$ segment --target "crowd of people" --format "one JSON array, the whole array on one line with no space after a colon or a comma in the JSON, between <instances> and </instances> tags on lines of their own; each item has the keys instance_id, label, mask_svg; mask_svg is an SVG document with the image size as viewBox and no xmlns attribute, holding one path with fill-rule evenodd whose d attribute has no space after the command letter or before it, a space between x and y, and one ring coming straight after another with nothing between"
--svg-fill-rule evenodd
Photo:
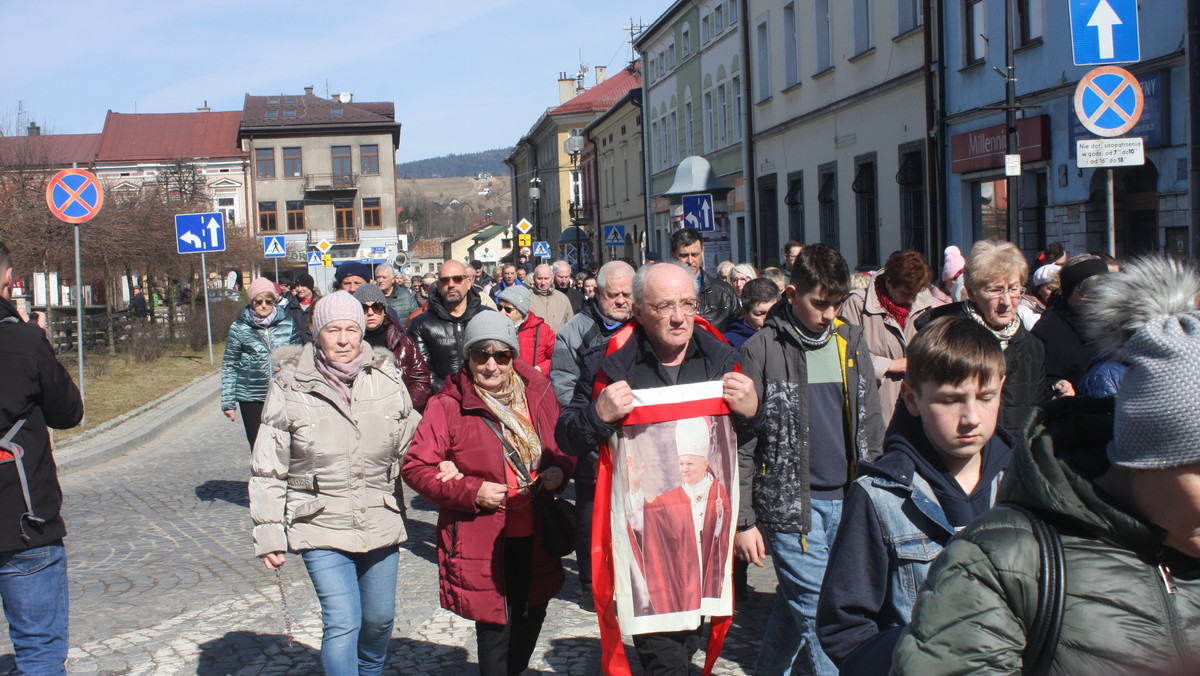
<instances>
[{"instance_id":1,"label":"crowd of people","mask_svg":"<svg viewBox=\"0 0 1200 676\"><path fill-rule=\"evenodd\" d=\"M341 264L332 288L318 291L311 276L251 281L248 304L230 328L222 371L221 410L244 425L251 452L250 508L255 553L270 571L299 556L321 601L323 667L328 674L381 674L395 615L397 559L405 554L404 485L438 506L436 542L442 607L474 622L481 674L523 674L532 657L550 601L565 585L563 558L575 551L582 607L597 614L606 674L628 671L621 635L630 636L644 675L685 674L705 639L708 674L746 585L746 565L773 565L778 586L753 670L755 674L1196 673L1200 663L1200 277L1194 264L1154 254L1119 262L1099 252L1071 254L1055 242L1032 262L1012 243L988 240L946 249L938 271L914 249L894 252L880 269L854 272L832 245L786 243L778 266L712 261L695 229L674 231L668 262L618 260L574 275L570 263L504 263L489 274L480 262L445 261L436 273L411 278L387 265ZM14 527L0 535L6 563L37 549L63 557L54 472L20 476L38 488L13 493L4 462L50 453L44 428L78 421L78 393L31 326L6 302L12 263L0 245L0 331L19 332L1 343L0 362L19 361L47 391L2 397L0 488ZM4 569L0 584L21 670L65 659L65 616L39 625L19 603L47 602ZM65 561L60 579L47 572L39 585L65 585Z\"/></svg>"}]
</instances>

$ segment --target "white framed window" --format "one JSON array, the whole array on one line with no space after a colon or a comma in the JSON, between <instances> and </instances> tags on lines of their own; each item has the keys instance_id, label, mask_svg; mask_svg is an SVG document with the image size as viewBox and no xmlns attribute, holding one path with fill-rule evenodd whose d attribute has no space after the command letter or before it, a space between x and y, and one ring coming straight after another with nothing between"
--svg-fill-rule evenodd
<instances>
[{"instance_id":1,"label":"white framed window","mask_svg":"<svg viewBox=\"0 0 1200 676\"><path fill-rule=\"evenodd\" d=\"M757 100L761 102L769 98L772 94L772 90L770 78L771 72L770 59L769 26L766 15L762 18L755 28L757 63L756 83L757 89Z\"/></svg>"},{"instance_id":2,"label":"white framed window","mask_svg":"<svg viewBox=\"0 0 1200 676\"><path fill-rule=\"evenodd\" d=\"M679 164L679 145L677 137L678 129L678 118L676 109L672 109L669 114L670 146L671 165Z\"/></svg>"},{"instance_id":3,"label":"white framed window","mask_svg":"<svg viewBox=\"0 0 1200 676\"><path fill-rule=\"evenodd\" d=\"M743 96L742 92L740 75L732 78L732 88L734 100L734 105L733 116L734 120L732 141L736 142L741 140L743 136L744 122Z\"/></svg>"},{"instance_id":4,"label":"white framed window","mask_svg":"<svg viewBox=\"0 0 1200 676\"><path fill-rule=\"evenodd\" d=\"M904 34L922 24L922 19L920 11L920 4L919 0L897 0L897 34Z\"/></svg>"},{"instance_id":5,"label":"white framed window","mask_svg":"<svg viewBox=\"0 0 1200 676\"><path fill-rule=\"evenodd\" d=\"M684 25L681 30L680 39L680 60L686 59L691 54L690 25Z\"/></svg>"},{"instance_id":6,"label":"white framed window","mask_svg":"<svg viewBox=\"0 0 1200 676\"><path fill-rule=\"evenodd\" d=\"M783 48L784 70L784 83L785 89L800 83L800 74L798 32L798 26L795 2L789 2L783 6Z\"/></svg>"},{"instance_id":7,"label":"white framed window","mask_svg":"<svg viewBox=\"0 0 1200 676\"><path fill-rule=\"evenodd\" d=\"M872 15L871 0L853 0L854 42L855 54L861 54L873 48L872 33Z\"/></svg>"},{"instance_id":8,"label":"white framed window","mask_svg":"<svg viewBox=\"0 0 1200 676\"><path fill-rule=\"evenodd\" d=\"M658 166L658 161L659 131L659 126L657 120L651 122L650 144L651 150L651 165Z\"/></svg>"},{"instance_id":9,"label":"white framed window","mask_svg":"<svg viewBox=\"0 0 1200 676\"><path fill-rule=\"evenodd\" d=\"M738 0L730 0L726 3L727 7L727 19L726 21L727 25L732 26L738 22Z\"/></svg>"},{"instance_id":10,"label":"white framed window","mask_svg":"<svg viewBox=\"0 0 1200 676\"><path fill-rule=\"evenodd\" d=\"M822 72L832 67L831 43L831 29L830 0L814 0L814 6L815 12L814 21L816 60L817 72Z\"/></svg>"},{"instance_id":11,"label":"white framed window","mask_svg":"<svg viewBox=\"0 0 1200 676\"><path fill-rule=\"evenodd\" d=\"M713 32L715 36L724 30L725 24L724 26L723 5L718 5L714 10L712 14L713 20Z\"/></svg>"},{"instance_id":12,"label":"white framed window","mask_svg":"<svg viewBox=\"0 0 1200 676\"><path fill-rule=\"evenodd\" d=\"M666 46L666 58L667 70L669 71L674 69L676 64L676 60L675 45L673 41Z\"/></svg>"},{"instance_id":13,"label":"white framed window","mask_svg":"<svg viewBox=\"0 0 1200 676\"><path fill-rule=\"evenodd\" d=\"M704 140L705 152L710 152L715 149L715 118L713 104L713 94L711 90L703 93L703 114Z\"/></svg>"},{"instance_id":14,"label":"white framed window","mask_svg":"<svg viewBox=\"0 0 1200 676\"><path fill-rule=\"evenodd\" d=\"M728 102L728 91L726 83L722 83L717 86L717 112L718 128L717 130L720 148L728 145L728 121L729 117Z\"/></svg>"},{"instance_id":15,"label":"white framed window","mask_svg":"<svg viewBox=\"0 0 1200 676\"><path fill-rule=\"evenodd\" d=\"M694 155L694 132L693 107L691 99L687 99L684 103L684 147L686 155L690 156Z\"/></svg>"},{"instance_id":16,"label":"white framed window","mask_svg":"<svg viewBox=\"0 0 1200 676\"><path fill-rule=\"evenodd\" d=\"M701 17L700 29L701 35L701 43L706 44L711 40L711 25L710 18L707 14Z\"/></svg>"},{"instance_id":17,"label":"white framed window","mask_svg":"<svg viewBox=\"0 0 1200 676\"><path fill-rule=\"evenodd\" d=\"M1044 0L1016 0L1014 9L1016 13L1015 22L1017 29L1015 47L1023 47L1039 41L1043 37Z\"/></svg>"}]
</instances>

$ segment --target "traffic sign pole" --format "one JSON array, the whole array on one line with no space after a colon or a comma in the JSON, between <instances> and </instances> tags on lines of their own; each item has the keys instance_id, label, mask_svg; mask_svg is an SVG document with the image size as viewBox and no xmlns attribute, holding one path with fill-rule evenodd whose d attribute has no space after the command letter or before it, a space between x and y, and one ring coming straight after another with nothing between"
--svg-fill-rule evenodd
<instances>
[{"instance_id":1,"label":"traffic sign pole","mask_svg":"<svg viewBox=\"0 0 1200 676\"><path fill-rule=\"evenodd\" d=\"M210 361L210 365L215 365L211 327L211 314L210 305L211 301L208 291L208 279L205 254L201 251L201 256L203 280L206 318L206 324Z\"/></svg>"},{"instance_id":2,"label":"traffic sign pole","mask_svg":"<svg viewBox=\"0 0 1200 676\"><path fill-rule=\"evenodd\" d=\"M74 230L75 264L75 301L77 308L77 320L76 335L79 378L79 389L84 412L80 423L81 427L86 428L86 401L84 379L84 350L83 346L84 326L84 318L81 273L80 240L80 225L75 223ZM50 301L47 296L47 307Z\"/></svg>"}]
</instances>

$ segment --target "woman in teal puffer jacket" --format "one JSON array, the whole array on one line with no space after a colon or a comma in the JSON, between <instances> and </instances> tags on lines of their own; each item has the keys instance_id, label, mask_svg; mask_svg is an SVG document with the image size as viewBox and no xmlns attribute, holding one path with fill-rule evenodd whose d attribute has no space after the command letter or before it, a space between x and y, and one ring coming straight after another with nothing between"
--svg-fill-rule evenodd
<instances>
[{"instance_id":1,"label":"woman in teal puffer jacket","mask_svg":"<svg viewBox=\"0 0 1200 676\"><path fill-rule=\"evenodd\" d=\"M234 409L240 408L247 438L252 449L256 438L268 386L272 373L269 356L272 350L285 345L301 343L300 335L294 320L277 305L278 299L275 284L261 276L251 283L248 290L250 301L231 325L227 338L221 373L222 379L221 406L223 413L232 421L236 420Z\"/></svg>"}]
</instances>

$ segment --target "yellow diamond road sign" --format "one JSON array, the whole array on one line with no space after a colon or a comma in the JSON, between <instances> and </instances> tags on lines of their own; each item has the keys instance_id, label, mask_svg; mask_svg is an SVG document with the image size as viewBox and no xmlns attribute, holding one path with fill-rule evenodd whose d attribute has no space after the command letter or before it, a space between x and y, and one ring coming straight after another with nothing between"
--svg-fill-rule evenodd
<instances>
[{"instance_id":1,"label":"yellow diamond road sign","mask_svg":"<svg viewBox=\"0 0 1200 676\"><path fill-rule=\"evenodd\" d=\"M323 238L316 246L319 251L323 254L327 253L332 246L333 245Z\"/></svg>"},{"instance_id":2,"label":"yellow diamond road sign","mask_svg":"<svg viewBox=\"0 0 1200 676\"><path fill-rule=\"evenodd\" d=\"M518 230L522 233L529 233L533 226L528 220L523 218L517 225Z\"/></svg>"}]
</instances>

